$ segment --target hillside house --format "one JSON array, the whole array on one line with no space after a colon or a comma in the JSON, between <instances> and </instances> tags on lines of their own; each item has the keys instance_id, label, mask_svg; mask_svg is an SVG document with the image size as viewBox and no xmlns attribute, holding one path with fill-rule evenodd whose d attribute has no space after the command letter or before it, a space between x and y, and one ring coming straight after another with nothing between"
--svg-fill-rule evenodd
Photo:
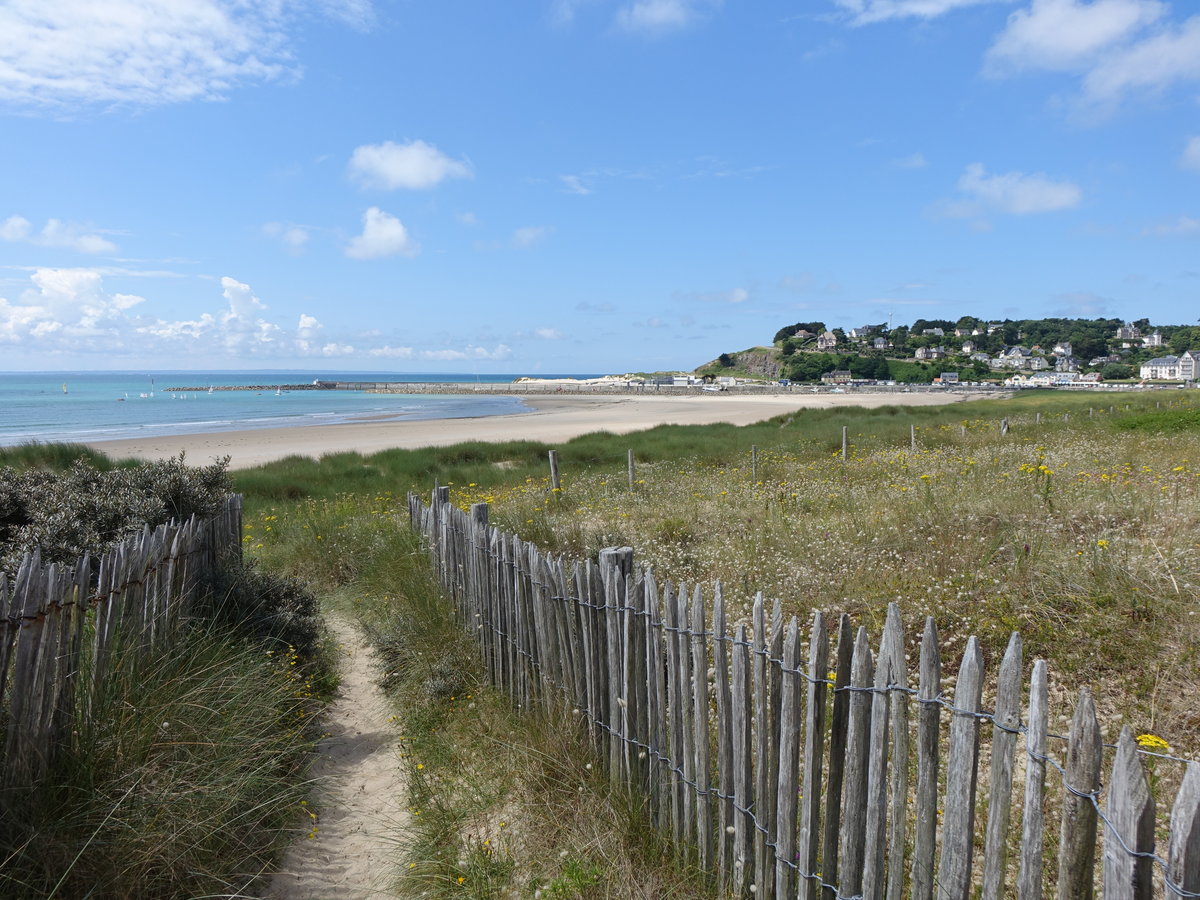
<instances>
[{"instance_id":1,"label":"hillside house","mask_svg":"<svg viewBox=\"0 0 1200 900\"><path fill-rule=\"evenodd\" d=\"M920 347L915 352L915 358L919 360L934 360L946 358L946 351L940 347Z\"/></svg>"},{"instance_id":2,"label":"hillside house","mask_svg":"<svg viewBox=\"0 0 1200 900\"><path fill-rule=\"evenodd\" d=\"M1151 334L1144 337L1142 341L1142 347L1159 347L1164 346L1164 338L1160 331L1156 331Z\"/></svg>"},{"instance_id":3,"label":"hillside house","mask_svg":"<svg viewBox=\"0 0 1200 900\"><path fill-rule=\"evenodd\" d=\"M968 356L972 354L975 350L976 346L973 341L967 340L962 344L961 353Z\"/></svg>"},{"instance_id":4,"label":"hillside house","mask_svg":"<svg viewBox=\"0 0 1200 900\"><path fill-rule=\"evenodd\" d=\"M1139 340L1142 336L1139 328L1130 322L1126 322L1124 325L1118 328L1115 336L1118 341L1132 341Z\"/></svg>"},{"instance_id":5,"label":"hillside house","mask_svg":"<svg viewBox=\"0 0 1200 900\"><path fill-rule=\"evenodd\" d=\"M869 337L877 331L877 326L865 325L850 330L847 336L852 339L857 340L864 340Z\"/></svg>"},{"instance_id":6,"label":"hillside house","mask_svg":"<svg viewBox=\"0 0 1200 900\"><path fill-rule=\"evenodd\" d=\"M817 350L828 350L835 349L838 343L837 336L830 331L826 331L817 337Z\"/></svg>"},{"instance_id":7,"label":"hillside house","mask_svg":"<svg viewBox=\"0 0 1200 900\"><path fill-rule=\"evenodd\" d=\"M847 384L851 382L853 376L849 370L834 370L821 375L821 382L828 384Z\"/></svg>"},{"instance_id":8,"label":"hillside house","mask_svg":"<svg viewBox=\"0 0 1200 900\"><path fill-rule=\"evenodd\" d=\"M886 349L888 346L887 338L881 336L879 337L875 337L872 342L873 349L880 350Z\"/></svg>"},{"instance_id":9,"label":"hillside house","mask_svg":"<svg viewBox=\"0 0 1200 900\"><path fill-rule=\"evenodd\" d=\"M944 372L940 374L938 381L943 384L959 384L959 373L955 372Z\"/></svg>"},{"instance_id":10,"label":"hillside house","mask_svg":"<svg viewBox=\"0 0 1200 900\"><path fill-rule=\"evenodd\" d=\"M987 334L990 335L1002 330L1003 326L1003 323L996 322L992 322L987 324Z\"/></svg>"},{"instance_id":11,"label":"hillside house","mask_svg":"<svg viewBox=\"0 0 1200 900\"><path fill-rule=\"evenodd\" d=\"M1071 355L1056 355L1054 358L1054 368L1056 372L1063 373L1070 373L1077 372L1079 367L1079 363L1078 359Z\"/></svg>"},{"instance_id":12,"label":"hillside house","mask_svg":"<svg viewBox=\"0 0 1200 900\"><path fill-rule=\"evenodd\" d=\"M1057 357L1071 357L1073 354L1073 349L1071 343L1068 341L1061 341L1056 343L1052 351L1052 354Z\"/></svg>"},{"instance_id":13,"label":"hillside house","mask_svg":"<svg viewBox=\"0 0 1200 900\"><path fill-rule=\"evenodd\" d=\"M943 337L945 334L945 330L939 327L929 328L923 329L922 334L924 336L930 336Z\"/></svg>"}]
</instances>

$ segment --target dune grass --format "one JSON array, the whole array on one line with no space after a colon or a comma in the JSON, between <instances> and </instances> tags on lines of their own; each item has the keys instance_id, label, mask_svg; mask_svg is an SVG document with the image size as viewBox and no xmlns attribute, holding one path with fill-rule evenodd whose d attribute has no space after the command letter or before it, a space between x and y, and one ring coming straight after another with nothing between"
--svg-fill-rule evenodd
<instances>
[{"instance_id":1,"label":"dune grass","mask_svg":"<svg viewBox=\"0 0 1200 900\"><path fill-rule=\"evenodd\" d=\"M83 897L98 898L152 898L254 895L256 881L285 843L302 834L309 820L302 812L308 789L304 773L315 732L309 723L317 710L312 676L287 647L270 651L261 644L231 638L227 631L197 627L187 631L171 652L142 664L135 673L120 665L80 721L76 738L35 790L0 794L0 896L12 898Z\"/></svg>"}]
</instances>

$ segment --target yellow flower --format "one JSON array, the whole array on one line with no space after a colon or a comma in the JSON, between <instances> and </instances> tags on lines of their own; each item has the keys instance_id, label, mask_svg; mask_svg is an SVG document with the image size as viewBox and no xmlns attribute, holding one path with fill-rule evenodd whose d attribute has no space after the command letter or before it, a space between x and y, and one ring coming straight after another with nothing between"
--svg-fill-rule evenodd
<instances>
[{"instance_id":1,"label":"yellow flower","mask_svg":"<svg viewBox=\"0 0 1200 900\"><path fill-rule=\"evenodd\" d=\"M1156 752L1165 752L1171 750L1167 741L1161 737L1150 733L1144 733L1136 737L1136 741L1139 746L1144 749Z\"/></svg>"},{"instance_id":2,"label":"yellow flower","mask_svg":"<svg viewBox=\"0 0 1200 900\"><path fill-rule=\"evenodd\" d=\"M1101 549L1105 549L1109 546L1109 542L1105 539L1101 539L1096 541L1096 546Z\"/></svg>"}]
</instances>

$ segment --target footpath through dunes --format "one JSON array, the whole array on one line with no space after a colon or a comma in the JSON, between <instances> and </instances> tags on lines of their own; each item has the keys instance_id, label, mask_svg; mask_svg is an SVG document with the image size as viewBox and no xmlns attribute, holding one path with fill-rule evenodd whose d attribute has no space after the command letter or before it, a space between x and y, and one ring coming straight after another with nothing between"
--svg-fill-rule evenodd
<instances>
[{"instance_id":1,"label":"footpath through dunes","mask_svg":"<svg viewBox=\"0 0 1200 900\"><path fill-rule=\"evenodd\" d=\"M286 853L280 872L273 877L265 895L272 900L362 900L393 896L398 846L403 839L409 815L406 804L408 790L399 756L399 736L387 699L378 685L376 654L361 632L347 621L331 616L327 622L337 641L341 663L339 692L327 711L327 735L319 742L312 775L316 780L310 827Z\"/></svg>"}]
</instances>

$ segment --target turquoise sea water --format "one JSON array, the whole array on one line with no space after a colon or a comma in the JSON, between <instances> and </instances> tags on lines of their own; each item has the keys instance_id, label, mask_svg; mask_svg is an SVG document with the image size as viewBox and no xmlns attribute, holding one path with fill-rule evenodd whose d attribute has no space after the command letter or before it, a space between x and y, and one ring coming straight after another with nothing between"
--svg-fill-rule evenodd
<instances>
[{"instance_id":1,"label":"turquoise sea water","mask_svg":"<svg viewBox=\"0 0 1200 900\"><path fill-rule=\"evenodd\" d=\"M35 441L75 442L248 429L337 423L382 417L398 419L459 418L511 414L529 409L517 398L504 396L371 394L351 391L276 391L274 385L309 384L315 379L338 381L512 382L514 375L332 373L247 371L243 372L76 372L0 373L0 447ZM263 391L168 391L170 387L240 385L272 386Z\"/></svg>"}]
</instances>

